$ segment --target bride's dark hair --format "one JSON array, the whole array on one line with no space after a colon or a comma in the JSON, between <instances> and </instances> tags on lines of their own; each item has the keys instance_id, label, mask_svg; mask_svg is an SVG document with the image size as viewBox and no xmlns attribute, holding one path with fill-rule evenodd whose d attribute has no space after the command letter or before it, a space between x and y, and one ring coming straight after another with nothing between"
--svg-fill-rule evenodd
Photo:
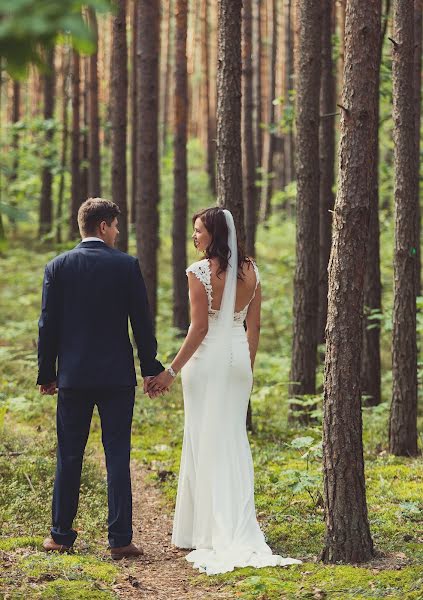
<instances>
[{"instance_id":1,"label":"bride's dark hair","mask_svg":"<svg viewBox=\"0 0 423 600\"><path fill-rule=\"evenodd\" d=\"M205 258L209 259L214 258L218 258L219 267L217 271L218 276L227 269L230 256L230 250L228 244L228 229L225 216L222 208L218 207L211 207L199 211L193 215L192 220L193 228L195 224L195 221L199 218L212 238L210 243L205 252ZM246 256L243 248L239 241L237 242L238 254L238 278L243 279L241 268L245 262L251 262L250 258Z\"/></svg>"}]
</instances>

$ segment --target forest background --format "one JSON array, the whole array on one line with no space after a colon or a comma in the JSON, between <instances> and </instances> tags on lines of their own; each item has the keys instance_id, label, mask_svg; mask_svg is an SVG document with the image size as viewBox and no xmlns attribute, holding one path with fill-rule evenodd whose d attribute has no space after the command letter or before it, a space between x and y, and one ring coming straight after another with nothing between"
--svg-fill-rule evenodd
<instances>
[{"instance_id":1,"label":"forest background","mask_svg":"<svg viewBox=\"0 0 423 600\"><path fill-rule=\"evenodd\" d=\"M190 241L192 212L217 202L232 209L249 253L258 260L263 290L262 330L248 425L255 466L257 513L273 551L303 559L304 564L286 569L239 570L217 578L186 574L191 596L198 599L207 589L210 597L259 598L423 598L421 389L421 315L419 206L421 50L422 3L418 0L367 3L378 13L379 36L362 49L377 59L378 84L364 89L364 106L377 106L368 122L377 124L368 144L349 141L351 156L362 154L363 172L347 167L366 188L365 244L355 231L348 246L332 248L347 274L351 255L361 256L362 302L351 347L359 361L360 393L353 365L347 373L351 384L339 394L331 389L327 347L336 348L336 338L325 339L328 287L343 280L327 276L335 198L342 203L342 138L354 109L346 103L358 84L347 77L359 52L352 47L353 32L371 24L354 0L314 3L285 0L243 1L208 0L118 1L111 12L107 2L36 2L15 0L0 28L1 73L0 256L1 280L0 384L0 598L123 598L144 576L136 568L111 564L101 546L106 530L105 480L98 417L94 420L85 463L77 528L81 531L78 553L70 556L48 556L39 551L50 524L50 502L55 460L55 402L36 390L36 343L43 268L48 259L78 243L75 214L84 198L100 195L118 202L123 213L119 248L139 257L149 294L163 364L172 359L189 322L185 266L198 258ZM183 426L183 404L179 381L166 398L151 401L138 390L133 433L133 468L160 490L164 512L172 513L175 496ZM349 512L351 497L330 505L328 471L334 456L325 451L325 421L335 443L353 432L354 441L339 455L360 469L360 456L365 460L365 488L357 503L369 526L374 547L361 559L330 540L325 524L337 506ZM401 264L400 223L408 223L406 262ZM154 598L166 593L166 582L158 581ZM347 296L338 298L341 308L351 306ZM330 416L330 400L339 412Z\"/></svg>"}]
</instances>

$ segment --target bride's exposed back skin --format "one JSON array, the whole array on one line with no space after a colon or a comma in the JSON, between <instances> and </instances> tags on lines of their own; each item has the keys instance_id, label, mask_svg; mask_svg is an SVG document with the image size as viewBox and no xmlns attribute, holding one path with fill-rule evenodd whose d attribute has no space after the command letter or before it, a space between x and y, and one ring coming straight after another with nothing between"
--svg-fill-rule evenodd
<instances>
[{"instance_id":1,"label":"bride's exposed back skin","mask_svg":"<svg viewBox=\"0 0 423 600\"><path fill-rule=\"evenodd\" d=\"M214 207L193 216L193 240L197 249L206 257L194 263L187 269L191 310L191 324L187 335L169 370L157 377L158 384L168 387L181 368L185 418L183 443L172 537L173 545L192 550L186 557L197 569L210 575L248 566L258 567L294 564L302 561L272 554L256 518L254 500L254 468L246 428L246 415L253 382L253 368L259 340L261 291L258 267L252 259L245 256L237 241L234 221L229 211Z\"/></svg>"}]
</instances>

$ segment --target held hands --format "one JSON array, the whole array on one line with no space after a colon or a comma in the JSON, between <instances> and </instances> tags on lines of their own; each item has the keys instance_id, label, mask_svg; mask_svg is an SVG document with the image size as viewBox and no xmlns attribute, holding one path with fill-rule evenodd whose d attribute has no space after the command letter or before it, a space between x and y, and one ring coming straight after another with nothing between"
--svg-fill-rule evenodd
<instances>
[{"instance_id":1,"label":"held hands","mask_svg":"<svg viewBox=\"0 0 423 600\"><path fill-rule=\"evenodd\" d=\"M149 397L154 398L159 395L163 395L168 392L175 379L169 372L168 370L163 370L159 375L155 376L148 376L144 378L144 393L148 393Z\"/></svg>"},{"instance_id":2,"label":"held hands","mask_svg":"<svg viewBox=\"0 0 423 600\"><path fill-rule=\"evenodd\" d=\"M41 395L53 395L57 392L56 381L54 381L48 384L43 384L39 386L39 390Z\"/></svg>"}]
</instances>

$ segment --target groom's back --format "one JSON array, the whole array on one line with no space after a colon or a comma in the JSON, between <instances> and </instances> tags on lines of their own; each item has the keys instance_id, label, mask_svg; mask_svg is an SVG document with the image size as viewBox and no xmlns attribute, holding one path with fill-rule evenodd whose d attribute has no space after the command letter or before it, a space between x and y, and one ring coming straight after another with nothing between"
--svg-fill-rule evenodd
<instances>
[{"instance_id":1,"label":"groom's back","mask_svg":"<svg viewBox=\"0 0 423 600\"><path fill-rule=\"evenodd\" d=\"M76 248L55 258L48 266L51 271L55 302L57 307L58 339L58 386L71 388L113 386L131 386L136 384L132 347L130 343L128 331L128 318L130 310L132 276L136 259L109 247L101 241L83 242Z\"/></svg>"}]
</instances>

